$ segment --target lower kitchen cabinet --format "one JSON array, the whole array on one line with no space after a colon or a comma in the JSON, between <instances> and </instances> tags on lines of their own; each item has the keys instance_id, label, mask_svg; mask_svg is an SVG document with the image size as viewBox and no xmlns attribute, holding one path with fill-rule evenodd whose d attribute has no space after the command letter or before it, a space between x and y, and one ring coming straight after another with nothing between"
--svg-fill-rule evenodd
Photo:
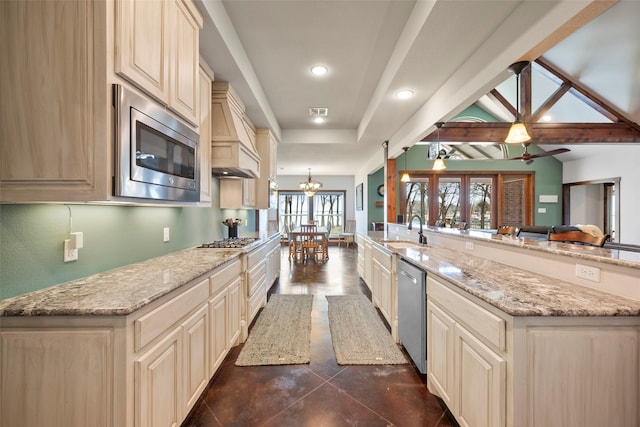
<instances>
[{"instance_id":1,"label":"lower kitchen cabinet","mask_svg":"<svg viewBox=\"0 0 640 427\"><path fill-rule=\"evenodd\" d=\"M478 427L498 427L505 426L506 379L506 354L492 350L488 345L500 344L500 338L495 342L483 335L484 330L493 327L505 329L504 321L483 308L470 305L468 300L431 277L428 277L427 332L427 361L428 383L431 390L443 399L461 426ZM467 322L479 330L470 332Z\"/></svg>"},{"instance_id":2,"label":"lower kitchen cabinet","mask_svg":"<svg viewBox=\"0 0 640 427\"><path fill-rule=\"evenodd\" d=\"M239 343L241 306L245 303L242 294L243 273L241 258L233 258L210 272L128 315L98 316L27 316L3 317L0 333L0 426L88 426L163 427L180 425L231 348Z\"/></svg>"},{"instance_id":3,"label":"lower kitchen cabinet","mask_svg":"<svg viewBox=\"0 0 640 427\"><path fill-rule=\"evenodd\" d=\"M461 426L478 427L543 427L547 426L596 427L605 425L631 427L640 425L640 320L634 317L568 316L511 316L469 294L443 279L436 279L432 273L427 280L427 382L429 390L443 400Z\"/></svg>"},{"instance_id":4,"label":"lower kitchen cabinet","mask_svg":"<svg viewBox=\"0 0 640 427\"><path fill-rule=\"evenodd\" d=\"M183 338L181 328L179 327L171 331L156 345L141 355L135 362L135 394L136 398L135 405L135 426L176 426L180 424L182 408L181 398L182 390L180 378L182 378L182 348Z\"/></svg>"}]
</instances>

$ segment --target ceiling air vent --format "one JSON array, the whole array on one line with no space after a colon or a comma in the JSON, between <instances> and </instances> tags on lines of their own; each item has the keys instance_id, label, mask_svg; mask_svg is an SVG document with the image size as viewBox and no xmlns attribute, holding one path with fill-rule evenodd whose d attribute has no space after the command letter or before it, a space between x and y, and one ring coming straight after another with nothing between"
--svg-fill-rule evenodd
<instances>
[{"instance_id":1,"label":"ceiling air vent","mask_svg":"<svg viewBox=\"0 0 640 427\"><path fill-rule=\"evenodd\" d=\"M309 113L311 117L326 117L328 114L328 108L324 107L310 107L309 109Z\"/></svg>"}]
</instances>

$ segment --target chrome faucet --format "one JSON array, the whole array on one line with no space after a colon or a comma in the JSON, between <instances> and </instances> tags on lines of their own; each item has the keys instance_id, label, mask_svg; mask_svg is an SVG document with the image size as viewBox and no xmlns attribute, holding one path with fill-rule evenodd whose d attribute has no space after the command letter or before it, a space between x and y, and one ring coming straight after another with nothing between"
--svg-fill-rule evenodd
<instances>
[{"instance_id":1,"label":"chrome faucet","mask_svg":"<svg viewBox=\"0 0 640 427\"><path fill-rule=\"evenodd\" d=\"M420 215L413 215L410 219L407 228L408 230L412 230L412 222L414 218L418 218L420 225L419 234L418 232L419 238L419 244L427 244L427 239L425 235L424 237L423 230L423 226L422 219Z\"/></svg>"}]
</instances>

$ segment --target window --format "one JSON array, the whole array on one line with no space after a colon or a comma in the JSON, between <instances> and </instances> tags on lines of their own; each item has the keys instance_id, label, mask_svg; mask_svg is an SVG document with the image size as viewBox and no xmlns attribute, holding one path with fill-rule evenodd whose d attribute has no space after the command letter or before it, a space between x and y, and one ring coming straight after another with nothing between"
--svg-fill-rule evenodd
<instances>
[{"instance_id":1,"label":"window","mask_svg":"<svg viewBox=\"0 0 640 427\"><path fill-rule=\"evenodd\" d=\"M301 192L293 191L280 191L278 197L279 201L278 205L279 213L279 228L282 233L288 233L289 230L297 227L302 224L306 224L311 220L315 221L319 226L333 227L338 227L342 228L344 224L344 209L345 191L320 191L310 198Z\"/></svg>"},{"instance_id":2,"label":"window","mask_svg":"<svg viewBox=\"0 0 640 427\"><path fill-rule=\"evenodd\" d=\"M412 173L411 182L401 184L402 213L406 215L407 222L413 222L414 215L419 215L424 224L436 225L443 227L455 227L462 226L473 229L495 229L500 225L512 225L516 226L531 225L533 216L532 210L533 188L533 173L516 173L474 172L473 174L456 172L448 173L432 173L426 172L418 174Z\"/></svg>"}]
</instances>

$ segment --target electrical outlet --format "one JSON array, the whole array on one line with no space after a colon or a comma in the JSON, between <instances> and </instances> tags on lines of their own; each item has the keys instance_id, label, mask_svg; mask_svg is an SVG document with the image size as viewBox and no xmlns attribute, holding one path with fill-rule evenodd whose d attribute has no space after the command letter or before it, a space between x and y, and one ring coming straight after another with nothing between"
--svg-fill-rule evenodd
<instances>
[{"instance_id":1,"label":"electrical outlet","mask_svg":"<svg viewBox=\"0 0 640 427\"><path fill-rule=\"evenodd\" d=\"M165 242L169 242L170 240L170 231L169 227L165 227L163 230L163 241Z\"/></svg>"},{"instance_id":2,"label":"electrical outlet","mask_svg":"<svg viewBox=\"0 0 640 427\"><path fill-rule=\"evenodd\" d=\"M66 239L64 242L64 247L63 245L64 253L64 257L63 255L64 262L68 262L75 261L78 259L78 249L74 248L72 248L71 241L70 239Z\"/></svg>"},{"instance_id":3,"label":"electrical outlet","mask_svg":"<svg viewBox=\"0 0 640 427\"><path fill-rule=\"evenodd\" d=\"M594 267L578 264L576 264L576 276L590 281L596 282L600 282L600 268Z\"/></svg>"},{"instance_id":4,"label":"electrical outlet","mask_svg":"<svg viewBox=\"0 0 640 427\"><path fill-rule=\"evenodd\" d=\"M465 244L466 249L471 251L474 250L474 243L469 241L466 241Z\"/></svg>"}]
</instances>

